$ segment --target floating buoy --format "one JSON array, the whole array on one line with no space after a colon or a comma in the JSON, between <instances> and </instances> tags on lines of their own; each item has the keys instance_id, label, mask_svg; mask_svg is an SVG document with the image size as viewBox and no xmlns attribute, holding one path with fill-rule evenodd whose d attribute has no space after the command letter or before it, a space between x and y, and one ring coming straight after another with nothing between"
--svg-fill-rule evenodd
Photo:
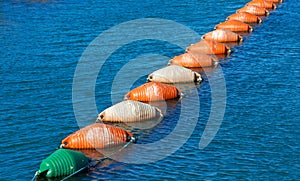
<instances>
[{"instance_id":1,"label":"floating buoy","mask_svg":"<svg viewBox=\"0 0 300 181\"><path fill-rule=\"evenodd\" d=\"M272 2L268 2L264 0L254 0L249 2L245 5L253 5L264 8L269 9L276 9L276 4L275 4Z\"/></svg>"},{"instance_id":2,"label":"floating buoy","mask_svg":"<svg viewBox=\"0 0 300 181\"><path fill-rule=\"evenodd\" d=\"M116 122L114 123L123 122L136 122L148 120L158 120L163 118L162 111L157 108L148 104L132 100L126 100L112 106L106 109L98 115L98 120L102 121L103 122Z\"/></svg>"},{"instance_id":3,"label":"floating buoy","mask_svg":"<svg viewBox=\"0 0 300 181\"><path fill-rule=\"evenodd\" d=\"M196 52L189 52L176 56L167 63L170 65L178 65L189 68L200 67L209 67L214 66L218 64L218 60L217 58L210 55L208 55Z\"/></svg>"},{"instance_id":4,"label":"floating buoy","mask_svg":"<svg viewBox=\"0 0 300 181\"><path fill-rule=\"evenodd\" d=\"M178 90L175 86L171 85L169 85L157 82L150 82L145 84L144 84L132 90L125 95L125 100L133 100L145 102L157 101L173 99L177 98L181 96L181 91Z\"/></svg>"},{"instance_id":5,"label":"floating buoy","mask_svg":"<svg viewBox=\"0 0 300 181\"><path fill-rule=\"evenodd\" d=\"M252 32L253 30L252 26L249 25L238 20L228 20L226 21L221 23L215 26L215 29L223 29L235 32Z\"/></svg>"},{"instance_id":6,"label":"floating buoy","mask_svg":"<svg viewBox=\"0 0 300 181\"><path fill-rule=\"evenodd\" d=\"M201 75L198 73L186 68L179 66L175 65L171 65L153 72L148 76L147 80L151 82L157 82L173 84L174 83L178 83L197 82L201 82L202 80Z\"/></svg>"},{"instance_id":7,"label":"floating buoy","mask_svg":"<svg viewBox=\"0 0 300 181\"><path fill-rule=\"evenodd\" d=\"M202 39L209 40L213 40L219 42L242 42L243 40L242 36L237 34L233 32L228 30L218 29L210 32L209 32L202 36Z\"/></svg>"},{"instance_id":8,"label":"floating buoy","mask_svg":"<svg viewBox=\"0 0 300 181\"><path fill-rule=\"evenodd\" d=\"M227 20L237 20L241 21L245 23L260 23L262 22L261 18L260 18L257 16L247 12L241 12L239 13L233 14L227 17Z\"/></svg>"},{"instance_id":9,"label":"floating buoy","mask_svg":"<svg viewBox=\"0 0 300 181\"><path fill-rule=\"evenodd\" d=\"M215 41L201 40L203 41L201 41L197 43L193 44L190 46L186 48L186 52L194 52L206 54L216 54L214 55L222 54L226 55L230 54L231 51L230 48L222 43L219 43Z\"/></svg>"},{"instance_id":10,"label":"floating buoy","mask_svg":"<svg viewBox=\"0 0 300 181\"><path fill-rule=\"evenodd\" d=\"M95 123L95 124L90 125L81 129L70 135L64 139L62 141L61 147L63 148L74 149L97 149L108 148L123 144L130 141L134 139L132 134L129 132L117 127L109 125L99 123Z\"/></svg>"},{"instance_id":11,"label":"floating buoy","mask_svg":"<svg viewBox=\"0 0 300 181\"><path fill-rule=\"evenodd\" d=\"M83 168L88 167L90 160L90 159L86 157L83 153L71 150L63 149L58 149L48 157L42 161L41 165L40 163L40 168L37 173L37 177L58 177L67 176L72 174Z\"/></svg>"},{"instance_id":12,"label":"floating buoy","mask_svg":"<svg viewBox=\"0 0 300 181\"><path fill-rule=\"evenodd\" d=\"M244 7L236 11L238 13L243 12L247 12L254 15L259 16L267 16L269 15L269 11L266 9L265 8L252 5L247 5L249 6L244 6Z\"/></svg>"}]
</instances>

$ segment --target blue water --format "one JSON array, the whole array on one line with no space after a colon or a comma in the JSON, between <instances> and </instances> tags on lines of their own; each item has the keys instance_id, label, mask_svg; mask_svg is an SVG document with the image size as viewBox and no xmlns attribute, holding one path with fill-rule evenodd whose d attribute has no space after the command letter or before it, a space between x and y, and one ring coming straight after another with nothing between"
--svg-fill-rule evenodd
<instances>
[{"instance_id":1,"label":"blue water","mask_svg":"<svg viewBox=\"0 0 300 181\"><path fill-rule=\"evenodd\" d=\"M1 63L0 79L1 85L0 128L1 148L0 180L30 180L42 161L58 147L62 139L78 129L72 103L72 86L74 73L79 59L86 48L100 33L120 23L139 18L159 18L171 20L183 24L201 35L211 30L217 24L248 2L240 0L232 1L219 0L203 1L162 1L154 0L141 2L137 1L71 1L4 1L0 1L0 57ZM204 149L198 149L199 142L210 113L211 100L210 86L206 78L198 88L201 105L199 118L196 127L187 142L178 150L168 157L150 164L128 164L107 160L92 171L75 176L71 180L93 180L100 179L118 180L123 179L134 180L147 179L151 180L174 179L219 180L223 179L230 180L244 179L255 180L300 180L300 159L299 134L300 126L300 71L299 64L300 54L299 23L300 15L299 11L300 5L299 0L286 0L268 17L263 20L263 24L255 27L255 31L246 37L244 43L234 48L234 53L220 62L226 83L227 98L225 115L219 130L210 144ZM97 81L95 92L98 112L111 105L111 82L122 65L142 52L161 54L171 57L183 52L178 46L152 41L128 45L117 52L103 68L111 73ZM174 102L168 109L166 117L163 122L143 135L137 144L142 144L156 141L167 135L174 127L181 103ZM141 77L134 86L142 84L146 77Z\"/></svg>"}]
</instances>

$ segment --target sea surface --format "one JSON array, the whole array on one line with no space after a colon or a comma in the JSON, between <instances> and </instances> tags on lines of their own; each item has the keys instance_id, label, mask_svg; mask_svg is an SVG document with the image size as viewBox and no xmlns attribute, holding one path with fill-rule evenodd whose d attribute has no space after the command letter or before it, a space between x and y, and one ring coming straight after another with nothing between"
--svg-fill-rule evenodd
<instances>
[{"instance_id":1,"label":"sea surface","mask_svg":"<svg viewBox=\"0 0 300 181\"><path fill-rule=\"evenodd\" d=\"M175 130L181 115L183 119L182 134L189 135L179 148L158 160L149 161L138 156L140 164L128 163L107 159L90 171L73 176L70 180L290 180L300 180L300 38L299 34L300 4L299 0L284 0L270 16L263 19L263 23L254 27L254 32L245 36L243 43L232 48L233 52L230 56L219 60L220 64L217 68L200 71L205 80L199 85L183 86L185 96L180 100L169 101L164 112L165 118L160 122L145 129L131 129L138 139L136 143L128 146L145 145L163 140ZM39 168L39 164L59 147L61 140L79 128L80 124L74 108L73 85L76 69L83 53L93 40L106 31L124 22L144 18L162 19L180 24L201 35L212 30L215 25L224 20L247 2L243 0L177 1L164 1L160 0L140 1L133 0L127 1L104 1L22 0L1 0L0 5L0 128L0 180L30 180ZM167 42L150 39L131 42L116 50L103 65L96 82L94 90L87 84L85 88L94 93L98 113L113 104L112 95L119 93L111 88L118 88L123 83L112 84L116 76L121 81L123 76L117 73L131 60L143 55L156 54L171 58L184 52L183 47ZM145 71L145 75L134 76L131 88L144 84L151 67L162 68L168 61L155 64L153 59L128 67ZM211 114L219 113L225 111L221 121L216 122L215 133L211 134L212 140L203 148L199 148L199 144ZM213 85L224 79L226 99L222 99L221 104L226 106L225 110L221 106L212 108L213 100L212 95ZM184 138L177 137L161 143L161 147L176 145ZM149 160L162 152L159 147L152 147L147 155ZM92 114L85 120L79 120L92 124L98 114ZM81 106L82 111L89 111L90 106ZM179 34L172 39L177 40L185 34ZM175 26L168 31L175 32L179 29ZM185 112L179 115L183 107ZM186 40L192 38L187 34ZM127 77L122 82L126 83ZM196 92L190 91L196 88Z\"/></svg>"}]
</instances>

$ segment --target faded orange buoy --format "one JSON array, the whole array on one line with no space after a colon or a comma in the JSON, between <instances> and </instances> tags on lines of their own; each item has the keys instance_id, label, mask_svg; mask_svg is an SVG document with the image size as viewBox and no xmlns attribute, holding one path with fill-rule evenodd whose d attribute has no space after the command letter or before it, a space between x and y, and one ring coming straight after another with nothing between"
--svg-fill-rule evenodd
<instances>
[{"instance_id":1,"label":"faded orange buoy","mask_svg":"<svg viewBox=\"0 0 300 181\"><path fill-rule=\"evenodd\" d=\"M264 0L254 0L249 2L245 5L253 5L264 8L269 9L276 9L276 4L275 4L272 2L268 2Z\"/></svg>"},{"instance_id":2,"label":"faded orange buoy","mask_svg":"<svg viewBox=\"0 0 300 181\"><path fill-rule=\"evenodd\" d=\"M62 148L73 149L93 149L98 148L100 149L113 147L130 141L134 139L132 134L129 132L117 127L109 125L99 123L95 123L95 124L90 125L79 130L70 135L64 139L63 138L61 146Z\"/></svg>"},{"instance_id":3,"label":"faded orange buoy","mask_svg":"<svg viewBox=\"0 0 300 181\"><path fill-rule=\"evenodd\" d=\"M223 29L235 32L252 32L253 30L252 26L249 25L238 20L229 20L224 22L223 22L215 26L215 29Z\"/></svg>"},{"instance_id":4,"label":"faded orange buoy","mask_svg":"<svg viewBox=\"0 0 300 181\"><path fill-rule=\"evenodd\" d=\"M231 52L230 48L222 43L219 43L215 41L214 41L203 40L199 42L191 45L192 46L187 47L186 52L194 52L206 54L216 54L214 55L223 54L227 55Z\"/></svg>"},{"instance_id":5,"label":"faded orange buoy","mask_svg":"<svg viewBox=\"0 0 300 181\"><path fill-rule=\"evenodd\" d=\"M133 100L145 102L157 101L173 99L180 97L181 93L175 86L171 85L169 85L157 82L149 82L132 90L125 95L125 99L128 100Z\"/></svg>"},{"instance_id":6,"label":"faded orange buoy","mask_svg":"<svg viewBox=\"0 0 300 181\"><path fill-rule=\"evenodd\" d=\"M269 15L269 11L266 9L262 7L260 7L253 5L249 5L245 6L242 8L236 11L238 13L243 12L247 12L254 15L259 16L267 16Z\"/></svg>"},{"instance_id":7,"label":"faded orange buoy","mask_svg":"<svg viewBox=\"0 0 300 181\"><path fill-rule=\"evenodd\" d=\"M98 115L98 120L96 121L109 122L119 123L122 122L136 122L141 121L158 119L162 119L163 117L161 110L151 105L136 101L132 100L127 100L116 104L108 108L103 111Z\"/></svg>"},{"instance_id":8,"label":"faded orange buoy","mask_svg":"<svg viewBox=\"0 0 300 181\"><path fill-rule=\"evenodd\" d=\"M218 64L218 60L217 58L210 55L208 55L196 52L189 52L176 56L167 63L170 65L178 65L189 68L200 67L210 67Z\"/></svg>"},{"instance_id":9,"label":"faded orange buoy","mask_svg":"<svg viewBox=\"0 0 300 181\"><path fill-rule=\"evenodd\" d=\"M245 23L260 23L262 22L261 18L260 18L257 16L247 12L241 12L239 13L233 14L227 17L227 20L237 20L241 21Z\"/></svg>"},{"instance_id":10,"label":"faded orange buoy","mask_svg":"<svg viewBox=\"0 0 300 181\"><path fill-rule=\"evenodd\" d=\"M209 40L213 40L219 42L242 42L243 40L242 36L237 34L233 32L228 30L218 29L210 32L209 32L202 36L202 39Z\"/></svg>"},{"instance_id":11,"label":"faded orange buoy","mask_svg":"<svg viewBox=\"0 0 300 181\"><path fill-rule=\"evenodd\" d=\"M147 81L153 82L170 83L168 84L179 83L194 82L198 82L198 83L202 81L201 75L198 73L184 67L175 65L172 65L155 71L149 75L148 76Z\"/></svg>"}]
</instances>

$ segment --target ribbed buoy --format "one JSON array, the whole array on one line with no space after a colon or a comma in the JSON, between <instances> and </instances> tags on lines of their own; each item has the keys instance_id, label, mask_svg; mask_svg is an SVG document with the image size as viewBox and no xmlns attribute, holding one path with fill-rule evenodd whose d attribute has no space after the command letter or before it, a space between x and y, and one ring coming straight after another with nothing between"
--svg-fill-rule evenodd
<instances>
[{"instance_id":1,"label":"ribbed buoy","mask_svg":"<svg viewBox=\"0 0 300 181\"><path fill-rule=\"evenodd\" d=\"M218 64L218 59L215 57L210 55L194 52L189 52L176 56L167 63L170 65L177 65L189 68L200 67L209 67L214 66Z\"/></svg>"},{"instance_id":2,"label":"ribbed buoy","mask_svg":"<svg viewBox=\"0 0 300 181\"><path fill-rule=\"evenodd\" d=\"M133 100L145 102L157 101L173 99L177 98L181 96L181 91L176 88L175 86L171 85L169 85L157 82L150 82L145 84L144 84L132 90L125 95L125 100Z\"/></svg>"},{"instance_id":3,"label":"ribbed buoy","mask_svg":"<svg viewBox=\"0 0 300 181\"><path fill-rule=\"evenodd\" d=\"M85 149L108 148L116 146L128 142L132 139L133 139L133 135L129 132L117 127L109 125L99 123L95 123L95 124L90 125L81 129L70 135L64 139L62 141L61 147L63 148L74 149Z\"/></svg>"},{"instance_id":4,"label":"ribbed buoy","mask_svg":"<svg viewBox=\"0 0 300 181\"><path fill-rule=\"evenodd\" d=\"M40 165L40 169L38 170L37 175L39 177L58 177L67 176L89 165L90 159L86 157L83 153L71 150L63 149L58 149L48 157L44 159Z\"/></svg>"},{"instance_id":5,"label":"ribbed buoy","mask_svg":"<svg viewBox=\"0 0 300 181\"><path fill-rule=\"evenodd\" d=\"M213 54L217 55L222 54L226 55L230 54L231 51L230 48L222 43L219 43L215 41L201 40L203 41L201 41L197 43L193 44L190 46L186 48L186 52L194 52L206 54Z\"/></svg>"},{"instance_id":6,"label":"ribbed buoy","mask_svg":"<svg viewBox=\"0 0 300 181\"><path fill-rule=\"evenodd\" d=\"M242 42L243 40L242 36L237 34L233 32L228 30L218 29L210 32L209 32L202 36L202 39L209 40L213 40L219 42Z\"/></svg>"},{"instance_id":7,"label":"ribbed buoy","mask_svg":"<svg viewBox=\"0 0 300 181\"><path fill-rule=\"evenodd\" d=\"M253 5L247 5L249 6L244 6L244 7L236 11L238 13L243 12L247 12L254 15L259 16L267 16L269 15L269 11L266 9L262 7L260 7Z\"/></svg>"},{"instance_id":8,"label":"ribbed buoy","mask_svg":"<svg viewBox=\"0 0 300 181\"><path fill-rule=\"evenodd\" d=\"M272 2L268 2L264 0L254 0L249 2L245 5L253 5L264 8L269 9L276 9L276 4L275 4Z\"/></svg>"},{"instance_id":9,"label":"ribbed buoy","mask_svg":"<svg viewBox=\"0 0 300 181\"><path fill-rule=\"evenodd\" d=\"M252 32L253 30L252 26L249 25L238 20L228 20L226 21L221 23L215 26L215 29L223 29L235 32Z\"/></svg>"},{"instance_id":10,"label":"ribbed buoy","mask_svg":"<svg viewBox=\"0 0 300 181\"><path fill-rule=\"evenodd\" d=\"M257 16L247 12L241 12L239 13L233 14L227 17L227 20L237 20L241 21L245 23L260 23L262 22L261 18L260 18Z\"/></svg>"},{"instance_id":11,"label":"ribbed buoy","mask_svg":"<svg viewBox=\"0 0 300 181\"><path fill-rule=\"evenodd\" d=\"M197 82L201 82L202 80L201 75L198 73L184 67L175 65L171 65L153 72L148 76L147 80L153 82L170 83L168 84L178 83Z\"/></svg>"},{"instance_id":12,"label":"ribbed buoy","mask_svg":"<svg viewBox=\"0 0 300 181\"><path fill-rule=\"evenodd\" d=\"M163 116L161 110L151 105L136 101L132 100L126 100L112 106L106 109L98 115L98 120L102 121L103 122L116 122L114 123L123 122L136 122L148 120L154 120L162 119Z\"/></svg>"}]
</instances>

